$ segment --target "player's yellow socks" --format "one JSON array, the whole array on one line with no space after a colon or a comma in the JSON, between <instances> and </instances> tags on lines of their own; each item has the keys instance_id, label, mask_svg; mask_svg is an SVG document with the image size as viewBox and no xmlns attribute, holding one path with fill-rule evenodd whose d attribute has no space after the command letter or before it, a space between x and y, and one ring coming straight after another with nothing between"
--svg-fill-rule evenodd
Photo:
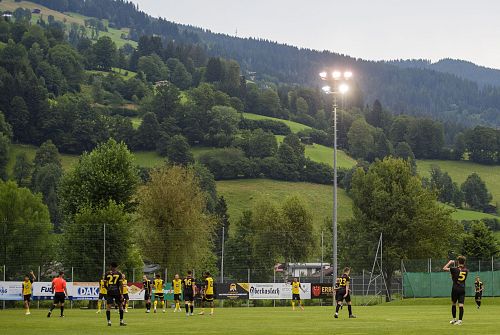
<instances>
[{"instance_id":1,"label":"player's yellow socks","mask_svg":"<svg viewBox=\"0 0 500 335\"><path fill-rule=\"evenodd\" d=\"M212 306L211 310L211 314L215 313L214 312L214 308Z\"/></svg>"},{"instance_id":2,"label":"player's yellow socks","mask_svg":"<svg viewBox=\"0 0 500 335\"><path fill-rule=\"evenodd\" d=\"M101 309L102 302L100 299L97 304L97 308L99 312Z\"/></svg>"},{"instance_id":3,"label":"player's yellow socks","mask_svg":"<svg viewBox=\"0 0 500 335\"><path fill-rule=\"evenodd\" d=\"M180 310L180 303L177 302L175 305L175 309L178 310Z\"/></svg>"},{"instance_id":4,"label":"player's yellow socks","mask_svg":"<svg viewBox=\"0 0 500 335\"><path fill-rule=\"evenodd\" d=\"M154 304L154 309L156 309L158 303L155 299Z\"/></svg>"},{"instance_id":5,"label":"player's yellow socks","mask_svg":"<svg viewBox=\"0 0 500 335\"><path fill-rule=\"evenodd\" d=\"M295 310L295 302L292 301L292 310Z\"/></svg>"},{"instance_id":6,"label":"player's yellow socks","mask_svg":"<svg viewBox=\"0 0 500 335\"><path fill-rule=\"evenodd\" d=\"M161 301L162 309L166 308L165 307L165 302L163 301Z\"/></svg>"},{"instance_id":7,"label":"player's yellow socks","mask_svg":"<svg viewBox=\"0 0 500 335\"><path fill-rule=\"evenodd\" d=\"M128 309L129 304L130 303L126 302L125 307L125 309Z\"/></svg>"}]
</instances>

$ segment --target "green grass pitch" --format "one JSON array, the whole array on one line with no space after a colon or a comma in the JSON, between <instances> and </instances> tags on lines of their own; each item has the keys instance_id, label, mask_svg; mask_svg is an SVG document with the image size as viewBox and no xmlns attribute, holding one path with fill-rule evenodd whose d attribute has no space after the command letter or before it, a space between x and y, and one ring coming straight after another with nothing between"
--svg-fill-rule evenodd
<instances>
[{"instance_id":1,"label":"green grass pitch","mask_svg":"<svg viewBox=\"0 0 500 335\"><path fill-rule=\"evenodd\" d=\"M66 309L66 318L58 318L58 309L50 320L46 318L46 309L32 309L32 315L26 317L21 309L0 311L1 333L5 335L18 334L161 334L299 334L406 334L498 334L498 316L500 312L500 301L486 298L480 311L476 309L472 298L468 297L466 303L464 322L462 326L449 325L450 315L450 307L446 299L419 299L367 307L354 306L354 312L359 318L348 320L346 308L340 311L340 319L333 319L333 307L306 307L305 311L292 312L290 308L279 307L273 308L217 308L214 316L198 316L186 317L184 313L172 313L172 309L167 309L167 313L145 314L143 309L132 310L125 315L126 327L118 327L118 313L112 312L112 327L107 327L105 313L96 315L95 310Z\"/></svg>"}]
</instances>

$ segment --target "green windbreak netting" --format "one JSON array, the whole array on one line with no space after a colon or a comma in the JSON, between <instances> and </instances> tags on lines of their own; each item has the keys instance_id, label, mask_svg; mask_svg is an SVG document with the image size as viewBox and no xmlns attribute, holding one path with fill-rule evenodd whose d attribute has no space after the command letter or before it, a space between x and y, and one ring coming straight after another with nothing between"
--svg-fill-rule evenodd
<instances>
[{"instance_id":1,"label":"green windbreak netting","mask_svg":"<svg viewBox=\"0 0 500 335\"><path fill-rule=\"evenodd\" d=\"M450 297L452 284L450 273L446 272L407 272L403 274L403 291L404 297ZM474 283L476 275L479 275L481 280L484 284L483 296L500 296L500 271L486 271L482 272L470 272L466 282L466 292L467 296L474 296Z\"/></svg>"}]
</instances>

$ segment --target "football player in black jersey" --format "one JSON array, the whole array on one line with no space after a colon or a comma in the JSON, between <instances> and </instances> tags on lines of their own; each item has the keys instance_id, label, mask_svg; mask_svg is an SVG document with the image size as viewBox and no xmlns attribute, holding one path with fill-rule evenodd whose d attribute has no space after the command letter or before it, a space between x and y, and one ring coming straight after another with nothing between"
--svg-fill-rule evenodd
<instances>
[{"instance_id":1,"label":"football player in black jersey","mask_svg":"<svg viewBox=\"0 0 500 335\"><path fill-rule=\"evenodd\" d=\"M185 304L186 316L190 316L194 315L194 297L196 293L196 281L193 277L191 271L188 271L186 277L182 280L183 293Z\"/></svg>"},{"instance_id":2,"label":"football player in black jersey","mask_svg":"<svg viewBox=\"0 0 500 335\"><path fill-rule=\"evenodd\" d=\"M484 289L484 283L481 281L479 276L476 276L475 283L475 299L477 306L478 310L480 308L481 304L482 297Z\"/></svg>"},{"instance_id":3,"label":"football player in black jersey","mask_svg":"<svg viewBox=\"0 0 500 335\"><path fill-rule=\"evenodd\" d=\"M123 320L123 303L122 305L123 298L121 288L122 290L122 280L123 276L121 272L117 268L117 263L112 261L111 266L111 270L106 273L105 278L105 282L107 293L107 309L106 314L107 318L108 326L111 326L111 306L116 303L119 307L120 322L120 326L125 326L126 324Z\"/></svg>"},{"instance_id":4,"label":"football player in black jersey","mask_svg":"<svg viewBox=\"0 0 500 335\"><path fill-rule=\"evenodd\" d=\"M452 316L453 318L450 322L450 324L458 325L462 325L462 321L464 313L465 289L465 284L468 274L468 270L465 266L465 262L466 260L464 256L459 256L457 259L458 266L455 266L455 261L451 260L443 267L443 270L451 273L452 281L453 282L452 287L451 297L452 303ZM456 317L456 309L457 301L459 306L459 317L457 321Z\"/></svg>"},{"instance_id":5,"label":"football player in black jersey","mask_svg":"<svg viewBox=\"0 0 500 335\"><path fill-rule=\"evenodd\" d=\"M341 276L337 278L336 283L335 291L336 307L336 311L334 317L338 319L338 314L339 310L342 306L344 299L348 306L349 318L356 318L356 316L352 314L352 305L350 293L350 267L345 267Z\"/></svg>"}]
</instances>

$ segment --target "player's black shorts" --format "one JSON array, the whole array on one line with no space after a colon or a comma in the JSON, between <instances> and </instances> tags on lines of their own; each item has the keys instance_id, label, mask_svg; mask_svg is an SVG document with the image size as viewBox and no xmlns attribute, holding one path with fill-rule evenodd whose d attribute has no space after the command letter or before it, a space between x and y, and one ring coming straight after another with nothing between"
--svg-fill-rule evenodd
<instances>
[{"instance_id":1,"label":"player's black shorts","mask_svg":"<svg viewBox=\"0 0 500 335\"><path fill-rule=\"evenodd\" d=\"M99 297L98 300L106 300L107 298L106 299L106 294L102 293L99 293Z\"/></svg>"},{"instance_id":2,"label":"player's black shorts","mask_svg":"<svg viewBox=\"0 0 500 335\"><path fill-rule=\"evenodd\" d=\"M463 304L465 300L465 288L457 287L453 287L452 289L451 298L453 303L456 303Z\"/></svg>"},{"instance_id":3,"label":"player's black shorts","mask_svg":"<svg viewBox=\"0 0 500 335\"><path fill-rule=\"evenodd\" d=\"M180 294L174 294L174 300L176 301L180 301Z\"/></svg>"},{"instance_id":4,"label":"player's black shorts","mask_svg":"<svg viewBox=\"0 0 500 335\"><path fill-rule=\"evenodd\" d=\"M155 293L155 299L158 299L162 301L164 300L164 293Z\"/></svg>"},{"instance_id":5,"label":"player's black shorts","mask_svg":"<svg viewBox=\"0 0 500 335\"><path fill-rule=\"evenodd\" d=\"M122 301L122 296L118 293L111 293L107 292L109 293L106 296L106 298L107 304L111 306L112 305L116 303L117 305L121 305Z\"/></svg>"},{"instance_id":6,"label":"player's black shorts","mask_svg":"<svg viewBox=\"0 0 500 335\"><path fill-rule=\"evenodd\" d=\"M344 288L336 291L336 302L343 301L345 300L348 304L351 300L350 293L347 294L347 296L345 296L346 292L346 289Z\"/></svg>"},{"instance_id":7,"label":"player's black shorts","mask_svg":"<svg viewBox=\"0 0 500 335\"><path fill-rule=\"evenodd\" d=\"M193 292L184 292L184 301L194 301L194 296Z\"/></svg>"},{"instance_id":8,"label":"player's black shorts","mask_svg":"<svg viewBox=\"0 0 500 335\"><path fill-rule=\"evenodd\" d=\"M123 294L123 300L129 300L129 294Z\"/></svg>"},{"instance_id":9,"label":"player's black shorts","mask_svg":"<svg viewBox=\"0 0 500 335\"><path fill-rule=\"evenodd\" d=\"M31 296L33 295L29 294L28 295L24 295L23 298L25 302L30 302L31 300Z\"/></svg>"},{"instance_id":10,"label":"player's black shorts","mask_svg":"<svg viewBox=\"0 0 500 335\"><path fill-rule=\"evenodd\" d=\"M150 293L146 292L145 292L144 296L144 300L146 300L146 301L151 299L151 297Z\"/></svg>"},{"instance_id":11,"label":"player's black shorts","mask_svg":"<svg viewBox=\"0 0 500 335\"><path fill-rule=\"evenodd\" d=\"M54 296L54 304L58 304L59 303L63 304L65 301L65 293L63 292L56 292Z\"/></svg>"},{"instance_id":12,"label":"player's black shorts","mask_svg":"<svg viewBox=\"0 0 500 335\"><path fill-rule=\"evenodd\" d=\"M300 294L292 294L292 300L302 300L300 298Z\"/></svg>"},{"instance_id":13,"label":"player's black shorts","mask_svg":"<svg viewBox=\"0 0 500 335\"><path fill-rule=\"evenodd\" d=\"M214 296L212 295L208 295L208 294L203 297L203 301L210 302L214 301Z\"/></svg>"},{"instance_id":14,"label":"player's black shorts","mask_svg":"<svg viewBox=\"0 0 500 335\"><path fill-rule=\"evenodd\" d=\"M475 295L475 300L481 300L482 298L482 292L476 292Z\"/></svg>"}]
</instances>

